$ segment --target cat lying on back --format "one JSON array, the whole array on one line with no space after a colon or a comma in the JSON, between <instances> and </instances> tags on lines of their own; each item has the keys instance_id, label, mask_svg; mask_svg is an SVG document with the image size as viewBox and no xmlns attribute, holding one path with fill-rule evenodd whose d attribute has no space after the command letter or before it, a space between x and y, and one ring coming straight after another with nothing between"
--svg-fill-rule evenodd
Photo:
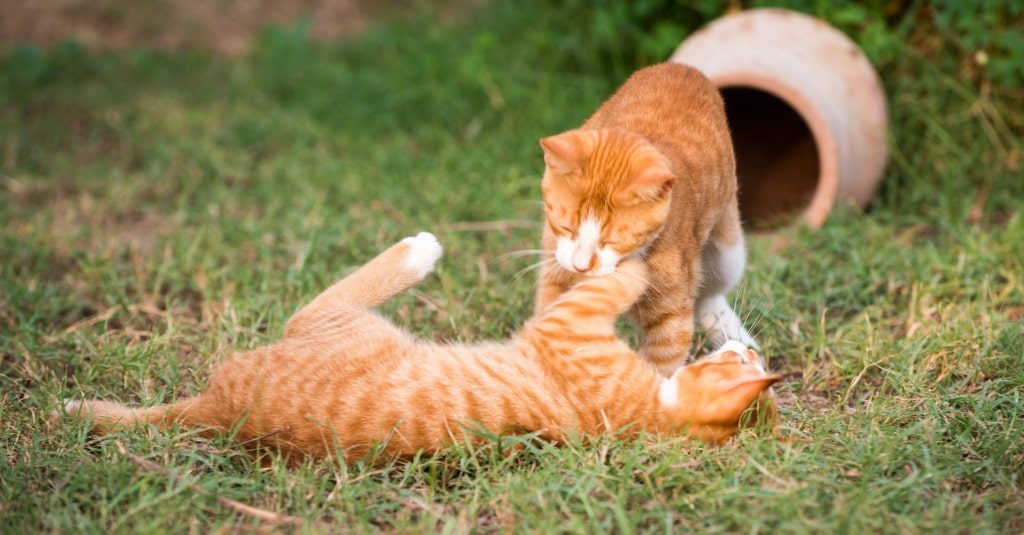
<instances>
[{"instance_id":1,"label":"cat lying on back","mask_svg":"<svg viewBox=\"0 0 1024 535\"><path fill-rule=\"evenodd\" d=\"M417 340L370 309L414 286L432 271L443 250L433 235L425 233L400 241L317 297L288 321L283 338L276 344L236 355L220 365L203 394L171 404L142 409L96 400L68 402L63 410L72 417L90 418L97 434L140 423L206 429L205 433L237 430L237 439L278 448L292 460L305 456L326 457L337 451L350 460L362 457L378 442L386 456L436 451L455 441L480 440L473 430L480 427L497 434L536 432L548 440L560 441L570 434L637 433L687 434L714 443L736 434L741 413L780 376L766 374L756 353L735 342L665 378L616 337L614 322L646 289L647 269L640 260L626 259L611 276L582 279L547 308L543 314L528 321L512 340L471 345L443 344Z\"/></svg>"},{"instance_id":2,"label":"cat lying on back","mask_svg":"<svg viewBox=\"0 0 1024 535\"><path fill-rule=\"evenodd\" d=\"M725 297L738 283L745 268L746 257L737 199L736 164L723 102L717 88L697 70L680 64L660 64L636 71L580 128L542 139L546 168L542 184L546 222L541 243L546 255L537 288L536 311L540 311L584 276L612 273L620 259L640 252L650 271L650 289L635 305L633 314L644 331L644 345L639 353L668 376L684 363L689 353L696 319L719 345L732 338L756 349L757 345Z\"/></svg>"}]
</instances>

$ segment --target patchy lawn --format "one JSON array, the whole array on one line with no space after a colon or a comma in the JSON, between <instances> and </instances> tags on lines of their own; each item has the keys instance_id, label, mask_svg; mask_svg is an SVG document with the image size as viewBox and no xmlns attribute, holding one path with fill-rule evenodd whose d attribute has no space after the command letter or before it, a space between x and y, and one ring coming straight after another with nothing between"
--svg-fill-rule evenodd
<instances>
[{"instance_id":1,"label":"patchy lawn","mask_svg":"<svg viewBox=\"0 0 1024 535\"><path fill-rule=\"evenodd\" d=\"M680 441L611 442L528 449L506 458L493 447L458 449L396 465L312 463L297 470L259 467L225 441L151 430L92 439L74 424L47 425L45 416L62 398L82 395L150 405L198 391L213 364L235 350L273 341L290 313L341 274L403 236L430 229L447 248L440 270L415 292L386 307L389 315L424 337L471 341L508 336L529 315L534 274L515 275L533 262L506 253L536 247L541 221L539 137L579 124L636 66L666 56L674 42L722 9L589 12L583 3L496 3L444 25L425 17L379 26L342 45L311 44L300 29L271 30L249 56L230 60L197 52L127 51L95 55L71 44L48 50L8 48L0 59L0 530L89 532L198 531L262 523L228 499L294 518L311 530L433 530L609 531L1020 532L1024 529L1024 173L1024 97L1019 8L966 8L959 4L889 11L842 3L789 2L834 21L861 43L880 69L891 103L893 155L877 200L866 214L840 208L822 229L784 228L752 235L750 269L735 299L786 382L781 385L783 424L778 439L749 433L721 449Z\"/></svg>"}]
</instances>

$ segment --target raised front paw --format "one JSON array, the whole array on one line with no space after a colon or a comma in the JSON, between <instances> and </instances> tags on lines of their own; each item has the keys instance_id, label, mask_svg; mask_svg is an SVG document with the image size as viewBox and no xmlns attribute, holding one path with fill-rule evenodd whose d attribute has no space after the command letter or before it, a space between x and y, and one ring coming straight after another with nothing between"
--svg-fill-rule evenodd
<instances>
[{"instance_id":1,"label":"raised front paw","mask_svg":"<svg viewBox=\"0 0 1024 535\"><path fill-rule=\"evenodd\" d=\"M415 236L404 239L400 242L409 246L406 259L404 264L406 268L416 273L418 277L423 278L434 270L437 262L442 257L443 249L435 236L428 232L421 232Z\"/></svg>"},{"instance_id":2,"label":"raised front paw","mask_svg":"<svg viewBox=\"0 0 1024 535\"><path fill-rule=\"evenodd\" d=\"M618 264L616 271L612 276L617 277L623 282L631 295L638 296L646 290L649 282L649 271L645 262L641 259L632 255Z\"/></svg>"},{"instance_id":3,"label":"raised front paw","mask_svg":"<svg viewBox=\"0 0 1024 535\"><path fill-rule=\"evenodd\" d=\"M629 276L633 276L647 281L648 275L648 267L643 259L634 255L622 260L617 266L617 270L623 271Z\"/></svg>"}]
</instances>

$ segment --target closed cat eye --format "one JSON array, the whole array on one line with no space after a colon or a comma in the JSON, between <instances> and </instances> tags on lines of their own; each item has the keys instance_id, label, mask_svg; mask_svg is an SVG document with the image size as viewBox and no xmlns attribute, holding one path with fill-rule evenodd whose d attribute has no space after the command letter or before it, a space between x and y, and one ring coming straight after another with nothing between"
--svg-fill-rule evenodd
<instances>
[{"instance_id":1,"label":"closed cat eye","mask_svg":"<svg viewBox=\"0 0 1024 535\"><path fill-rule=\"evenodd\" d=\"M571 229L571 228L564 225L558 225L560 229L564 231L573 235L575 235L575 230Z\"/></svg>"}]
</instances>

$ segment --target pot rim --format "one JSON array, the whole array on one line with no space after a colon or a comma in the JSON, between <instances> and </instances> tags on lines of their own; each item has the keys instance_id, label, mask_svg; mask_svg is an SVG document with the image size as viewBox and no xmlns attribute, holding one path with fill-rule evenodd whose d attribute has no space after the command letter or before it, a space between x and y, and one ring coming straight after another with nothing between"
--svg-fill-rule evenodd
<instances>
[{"instance_id":1,"label":"pot rim","mask_svg":"<svg viewBox=\"0 0 1024 535\"><path fill-rule=\"evenodd\" d=\"M814 140L819 156L819 174L814 193L803 214L804 221L812 228L818 228L824 223L837 199L839 184L838 146L836 138L823 114L805 98L799 90L786 82L760 72L745 70L710 75L709 78L720 90L745 87L764 91L780 99L795 110L808 126Z\"/></svg>"}]
</instances>

